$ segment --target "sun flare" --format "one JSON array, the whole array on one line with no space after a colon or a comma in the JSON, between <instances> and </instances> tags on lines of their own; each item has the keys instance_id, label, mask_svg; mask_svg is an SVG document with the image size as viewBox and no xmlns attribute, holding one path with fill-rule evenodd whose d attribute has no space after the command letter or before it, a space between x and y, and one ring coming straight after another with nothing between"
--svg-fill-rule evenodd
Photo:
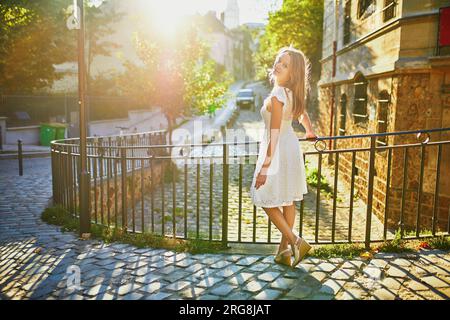
<instances>
[{"instance_id":1,"label":"sun flare","mask_svg":"<svg viewBox=\"0 0 450 320\"><path fill-rule=\"evenodd\" d=\"M168 38L173 37L183 17L195 13L192 7L189 3L189 1L171 0L157 1L148 1L148 6L151 13L152 25L163 35Z\"/></svg>"}]
</instances>

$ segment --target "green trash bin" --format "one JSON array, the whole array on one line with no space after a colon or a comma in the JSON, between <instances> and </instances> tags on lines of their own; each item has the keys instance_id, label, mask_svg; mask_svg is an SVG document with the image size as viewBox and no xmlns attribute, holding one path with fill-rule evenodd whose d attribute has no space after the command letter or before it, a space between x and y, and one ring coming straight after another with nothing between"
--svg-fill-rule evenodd
<instances>
[{"instance_id":1,"label":"green trash bin","mask_svg":"<svg viewBox=\"0 0 450 320\"><path fill-rule=\"evenodd\" d=\"M55 124L54 126L56 129L56 140L65 139L66 124Z\"/></svg>"},{"instance_id":2,"label":"green trash bin","mask_svg":"<svg viewBox=\"0 0 450 320\"><path fill-rule=\"evenodd\" d=\"M44 123L40 125L40 144L43 146L50 146L50 143L51 141L56 139L56 128L49 124Z\"/></svg>"},{"instance_id":3,"label":"green trash bin","mask_svg":"<svg viewBox=\"0 0 450 320\"><path fill-rule=\"evenodd\" d=\"M50 146L51 142L51 141L55 140L64 139L65 137L66 124L56 123L42 123L40 129L40 144L43 146Z\"/></svg>"}]
</instances>

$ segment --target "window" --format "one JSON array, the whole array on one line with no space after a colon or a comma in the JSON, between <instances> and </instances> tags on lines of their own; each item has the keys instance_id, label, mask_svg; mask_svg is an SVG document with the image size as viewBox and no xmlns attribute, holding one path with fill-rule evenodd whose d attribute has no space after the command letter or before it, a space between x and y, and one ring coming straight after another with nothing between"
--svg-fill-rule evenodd
<instances>
[{"instance_id":1,"label":"window","mask_svg":"<svg viewBox=\"0 0 450 320\"><path fill-rule=\"evenodd\" d=\"M346 132L345 127L346 129L346 124L347 104L347 98L346 94L342 94L340 100L340 107L341 105L340 112L340 120L339 135L340 135L344 136Z\"/></svg>"},{"instance_id":2,"label":"window","mask_svg":"<svg viewBox=\"0 0 450 320\"><path fill-rule=\"evenodd\" d=\"M367 112L367 80L362 74L358 74L355 78L354 88L355 88L354 102L354 106L353 115L355 123L362 123L367 122L368 117Z\"/></svg>"},{"instance_id":3,"label":"window","mask_svg":"<svg viewBox=\"0 0 450 320\"><path fill-rule=\"evenodd\" d=\"M359 0L358 7L358 19L364 19L368 17L374 13L376 8L376 0Z\"/></svg>"},{"instance_id":4,"label":"window","mask_svg":"<svg viewBox=\"0 0 450 320\"><path fill-rule=\"evenodd\" d=\"M379 93L378 101L377 124L377 133L385 133L387 132L388 118L388 109L390 102L390 96L388 92L387 91L383 91ZM385 136L383 137L378 137L377 140L377 144L383 146L387 144L387 137Z\"/></svg>"},{"instance_id":5,"label":"window","mask_svg":"<svg viewBox=\"0 0 450 320\"><path fill-rule=\"evenodd\" d=\"M349 43L350 42L351 34L351 2L350 0L345 3L344 28L343 29L343 44L345 45Z\"/></svg>"},{"instance_id":6,"label":"window","mask_svg":"<svg viewBox=\"0 0 450 320\"><path fill-rule=\"evenodd\" d=\"M385 0L385 2L383 10L383 22L385 22L395 17L396 15L397 1L395 0Z\"/></svg>"}]
</instances>

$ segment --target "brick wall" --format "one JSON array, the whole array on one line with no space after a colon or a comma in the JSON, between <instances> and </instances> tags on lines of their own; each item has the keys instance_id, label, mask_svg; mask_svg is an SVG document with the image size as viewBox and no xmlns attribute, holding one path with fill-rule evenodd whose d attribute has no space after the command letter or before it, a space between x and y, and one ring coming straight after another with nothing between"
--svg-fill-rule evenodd
<instances>
[{"instance_id":1,"label":"brick wall","mask_svg":"<svg viewBox=\"0 0 450 320\"><path fill-rule=\"evenodd\" d=\"M376 115L365 124L355 124L352 117L354 92L352 83L336 85L336 114L335 135L337 135L341 117L339 115L341 111L340 98L344 93L347 97L347 106L346 135L377 133L377 118L379 110L378 98L381 91L385 90L392 95L387 114L388 120L387 132L391 132L432 128L450 127L450 95L442 94L442 85L450 83L450 73L408 73L369 79L367 90L367 107L369 113L372 108ZM415 228L418 203L418 193L420 173L421 147L408 148L405 197L403 209L405 228ZM425 146L423 190L420 224L422 229L431 229L436 181L437 146ZM390 177L388 224L389 228L397 229L400 220L402 197L405 148L393 149ZM449 215L450 193L450 145L442 146L439 189L440 188L437 212L437 228L446 231ZM383 221L385 212L388 151L376 152L373 200L373 213ZM367 203L369 152L358 151L355 160L355 193ZM319 92L319 109L314 120L321 135L329 136L329 101L331 101L331 87L322 87ZM352 159L352 153L341 153L339 167L340 181L344 182L350 191ZM370 139L339 139L334 146L337 149L370 147ZM414 135L389 137L387 141L389 145L407 144L419 142ZM444 134L431 134L431 141L449 140L450 133Z\"/></svg>"}]
</instances>

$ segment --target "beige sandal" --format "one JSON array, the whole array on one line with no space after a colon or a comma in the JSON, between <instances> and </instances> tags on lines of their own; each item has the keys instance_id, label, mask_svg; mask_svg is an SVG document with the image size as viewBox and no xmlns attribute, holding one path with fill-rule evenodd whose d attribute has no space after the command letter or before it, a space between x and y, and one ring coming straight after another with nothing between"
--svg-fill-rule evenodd
<instances>
[{"instance_id":1,"label":"beige sandal","mask_svg":"<svg viewBox=\"0 0 450 320\"><path fill-rule=\"evenodd\" d=\"M294 257L294 262L292 263L292 267L295 268L309 251L312 248L307 241L302 238L298 237L293 247Z\"/></svg>"},{"instance_id":2,"label":"beige sandal","mask_svg":"<svg viewBox=\"0 0 450 320\"><path fill-rule=\"evenodd\" d=\"M291 257L292 253L291 249L288 248L280 252L275 256L274 261L278 264L289 266L291 266ZM285 253L289 252L289 254L288 255Z\"/></svg>"}]
</instances>

